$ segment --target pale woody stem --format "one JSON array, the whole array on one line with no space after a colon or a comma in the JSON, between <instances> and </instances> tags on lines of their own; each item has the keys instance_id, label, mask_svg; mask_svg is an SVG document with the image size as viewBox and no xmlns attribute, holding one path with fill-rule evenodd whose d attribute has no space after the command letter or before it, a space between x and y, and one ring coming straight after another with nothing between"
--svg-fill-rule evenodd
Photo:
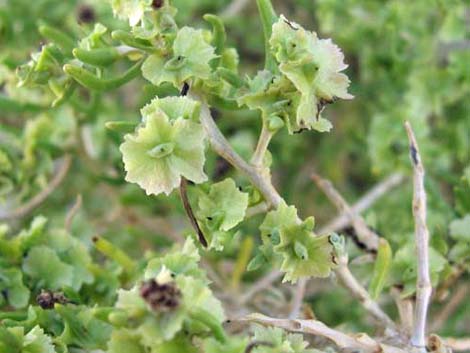
<instances>
[{"instance_id":1,"label":"pale woody stem","mask_svg":"<svg viewBox=\"0 0 470 353\"><path fill-rule=\"evenodd\" d=\"M413 332L411 339L411 345L419 348L422 352L426 351L425 345L426 345L425 339L427 315L432 290L429 267L429 234L426 222L426 194L424 186L424 176L425 174L416 139L410 124L406 121L405 126L407 132L410 145L410 155L414 171L413 176L413 183L414 187L413 196L413 212L415 223L415 237L417 256L417 267L418 271L417 276L416 301Z\"/></svg>"},{"instance_id":2,"label":"pale woody stem","mask_svg":"<svg viewBox=\"0 0 470 353\"><path fill-rule=\"evenodd\" d=\"M236 168L246 175L247 175L255 187L259 190L271 207L276 208L280 203L282 199L278 192L275 189L269 179L259 173L258 169L249 164L234 151L215 123L211 115L208 105L199 97L194 93L189 94L201 103L201 122L205 131L206 131L209 141L214 151Z\"/></svg>"},{"instance_id":3,"label":"pale woody stem","mask_svg":"<svg viewBox=\"0 0 470 353\"><path fill-rule=\"evenodd\" d=\"M257 145L256 149L251 159L251 164L255 166L256 167L262 166L263 160L268 148L268 146L273 136L273 134L267 127L265 123L263 123L263 124L260 136Z\"/></svg>"}]
</instances>

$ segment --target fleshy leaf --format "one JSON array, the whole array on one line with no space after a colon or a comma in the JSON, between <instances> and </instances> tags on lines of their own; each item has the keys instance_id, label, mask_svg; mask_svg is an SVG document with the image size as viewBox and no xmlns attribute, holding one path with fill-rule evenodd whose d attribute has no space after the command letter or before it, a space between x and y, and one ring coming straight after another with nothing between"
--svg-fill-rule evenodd
<instances>
[{"instance_id":1,"label":"fleshy leaf","mask_svg":"<svg viewBox=\"0 0 470 353\"><path fill-rule=\"evenodd\" d=\"M161 271L164 267L176 275L187 275L207 281L206 275L200 268L198 264L200 256L192 238L187 238L182 249L176 249L162 257L150 260L145 271L145 279L155 278Z\"/></svg>"},{"instance_id":2,"label":"fleshy leaf","mask_svg":"<svg viewBox=\"0 0 470 353\"><path fill-rule=\"evenodd\" d=\"M374 269L371 281L369 287L369 291L371 295L374 300L378 298L385 284L388 275L390 270L392 259L392 251L390 246L387 240L382 237L379 242L377 257L375 262Z\"/></svg>"},{"instance_id":3,"label":"fleshy leaf","mask_svg":"<svg viewBox=\"0 0 470 353\"><path fill-rule=\"evenodd\" d=\"M52 338L48 336L44 333L43 329L36 325L32 330L25 335L23 341L23 349L20 351L23 353L55 353L54 346L52 342Z\"/></svg>"},{"instance_id":4,"label":"fleshy leaf","mask_svg":"<svg viewBox=\"0 0 470 353\"><path fill-rule=\"evenodd\" d=\"M230 337L227 342L222 343L213 338L209 338L204 341L204 353L244 353L248 343L246 338L234 337Z\"/></svg>"},{"instance_id":5,"label":"fleshy leaf","mask_svg":"<svg viewBox=\"0 0 470 353\"><path fill-rule=\"evenodd\" d=\"M48 247L40 245L33 248L29 251L27 256L23 263L23 271L37 282L39 286L52 290L56 290L66 286L70 287L73 285L74 271L73 267L61 261L54 250Z\"/></svg>"},{"instance_id":6,"label":"fleshy leaf","mask_svg":"<svg viewBox=\"0 0 470 353\"><path fill-rule=\"evenodd\" d=\"M145 347L140 343L140 339L139 335L135 333L130 330L124 329L120 329L118 330L114 330L111 336L111 338L108 344L108 353L147 353Z\"/></svg>"},{"instance_id":7,"label":"fleshy leaf","mask_svg":"<svg viewBox=\"0 0 470 353\"><path fill-rule=\"evenodd\" d=\"M199 209L199 217L213 222L217 223L219 229L223 231L227 231L231 229L241 222L244 218L246 209L248 205L248 194L240 191L233 180L228 178L211 186L208 193L200 196L198 203Z\"/></svg>"},{"instance_id":8,"label":"fleshy leaf","mask_svg":"<svg viewBox=\"0 0 470 353\"><path fill-rule=\"evenodd\" d=\"M283 200L276 210L270 211L266 216L263 222L260 226L260 229L263 240L273 242L274 245L276 245L280 242L279 234L282 227L291 227L298 223L297 209L293 206L288 206Z\"/></svg>"},{"instance_id":9,"label":"fleshy leaf","mask_svg":"<svg viewBox=\"0 0 470 353\"><path fill-rule=\"evenodd\" d=\"M85 307L72 307L59 305L55 305L55 309L63 319L64 323L64 329L60 337L61 341L66 344L80 347L86 350L100 349L104 349L110 337L113 328L107 323L96 318L93 314L93 310Z\"/></svg>"},{"instance_id":10,"label":"fleshy leaf","mask_svg":"<svg viewBox=\"0 0 470 353\"><path fill-rule=\"evenodd\" d=\"M458 241L463 241L470 242L470 214L466 214L463 218L452 221L450 225L450 234L452 238Z\"/></svg>"},{"instance_id":11,"label":"fleshy leaf","mask_svg":"<svg viewBox=\"0 0 470 353\"><path fill-rule=\"evenodd\" d=\"M264 327L257 324L254 329L254 342L263 342L267 344L261 344L253 350L253 352L260 353L272 353L276 352L297 353L314 353L314 351L307 349L308 345L308 342L304 341L301 334L290 334L279 328L271 327Z\"/></svg>"},{"instance_id":12,"label":"fleshy leaf","mask_svg":"<svg viewBox=\"0 0 470 353\"><path fill-rule=\"evenodd\" d=\"M194 121L199 121L200 111L200 103L187 97L176 97L170 96L162 99L157 97L155 98L148 104L141 109L141 113L144 117L152 115L158 112L162 112L169 117L170 121L173 121L179 118L182 118Z\"/></svg>"},{"instance_id":13,"label":"fleshy leaf","mask_svg":"<svg viewBox=\"0 0 470 353\"><path fill-rule=\"evenodd\" d=\"M9 304L15 308L22 308L26 307L29 301L30 296L30 292L27 287L23 283L23 277L22 273L19 269L15 268L9 269L0 269L0 290L7 299Z\"/></svg>"},{"instance_id":14,"label":"fleshy leaf","mask_svg":"<svg viewBox=\"0 0 470 353\"><path fill-rule=\"evenodd\" d=\"M125 141L120 147L126 172L126 180L137 184L146 191L148 195L152 194L157 195L163 192L168 195L179 185L182 176L196 183L202 183L208 179L203 170L205 159L204 150L205 132L200 124L180 117L173 121L164 113L160 111L150 111L149 115L144 116L142 125L137 128L135 133L125 135Z\"/></svg>"},{"instance_id":15,"label":"fleshy leaf","mask_svg":"<svg viewBox=\"0 0 470 353\"><path fill-rule=\"evenodd\" d=\"M404 297L412 295L416 290L417 266L416 262L415 247L414 242L410 242L398 250L395 254L392 265L392 272L394 284L398 283L404 286L402 294ZM437 252L434 248L430 247L429 252L429 267L432 286L435 287L439 280L439 275L445 268L447 261L441 254Z\"/></svg>"},{"instance_id":16,"label":"fleshy leaf","mask_svg":"<svg viewBox=\"0 0 470 353\"><path fill-rule=\"evenodd\" d=\"M171 82L175 87L179 87L188 79L193 78L208 79L211 72L210 61L216 57L214 53L214 48L207 43L201 30L197 30L187 27L183 27L178 32L175 40L173 44L173 54L169 57L164 57L160 54L155 54L148 57L142 67L142 72L144 77L155 85L159 85L164 82Z\"/></svg>"}]
</instances>

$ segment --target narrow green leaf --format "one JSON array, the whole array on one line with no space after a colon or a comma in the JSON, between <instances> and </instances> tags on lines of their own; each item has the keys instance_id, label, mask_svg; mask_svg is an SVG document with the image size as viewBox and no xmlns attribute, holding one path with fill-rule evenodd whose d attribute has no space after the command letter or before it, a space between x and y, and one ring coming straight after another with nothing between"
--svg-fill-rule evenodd
<instances>
[{"instance_id":1,"label":"narrow green leaf","mask_svg":"<svg viewBox=\"0 0 470 353\"><path fill-rule=\"evenodd\" d=\"M64 65L64 71L82 85L91 90L104 91L114 89L119 87L130 81L137 76L140 72L140 68L142 64L142 60L136 63L123 74L120 76L108 79L99 78L95 75L89 71L80 67L75 65L69 64Z\"/></svg>"},{"instance_id":2,"label":"narrow green leaf","mask_svg":"<svg viewBox=\"0 0 470 353\"><path fill-rule=\"evenodd\" d=\"M386 280L390 270L392 259L392 251L390 246L387 240L381 238L379 242L378 251L373 273L371 281L369 287L369 292L374 300L377 299L383 289Z\"/></svg>"},{"instance_id":3,"label":"narrow green leaf","mask_svg":"<svg viewBox=\"0 0 470 353\"><path fill-rule=\"evenodd\" d=\"M234 87L236 88L240 88L246 85L246 83L238 74L231 70L224 68L220 67L217 71L221 78L226 81Z\"/></svg>"},{"instance_id":4,"label":"narrow green leaf","mask_svg":"<svg viewBox=\"0 0 470 353\"><path fill-rule=\"evenodd\" d=\"M223 54L224 49L226 40L226 33L225 29L224 24L221 18L215 15L207 14L203 16L204 20L208 22L212 25L213 29L213 36L212 43L215 48L215 53L220 57L213 60L212 63L212 67L214 68L218 67L220 62L220 58Z\"/></svg>"},{"instance_id":5,"label":"narrow green leaf","mask_svg":"<svg viewBox=\"0 0 470 353\"><path fill-rule=\"evenodd\" d=\"M144 39L139 38L135 38L133 35L128 32L121 30L116 30L111 33L112 38L121 42L126 45L136 48L148 51L155 51L155 49L149 41Z\"/></svg>"},{"instance_id":6,"label":"narrow green leaf","mask_svg":"<svg viewBox=\"0 0 470 353\"><path fill-rule=\"evenodd\" d=\"M265 49L265 69L275 72L277 71L277 66L274 58L271 53L269 41L271 37L272 29L273 24L277 21L278 17L275 12L272 5L271 0L256 0L260 17L262 23L264 35Z\"/></svg>"},{"instance_id":7,"label":"narrow green leaf","mask_svg":"<svg viewBox=\"0 0 470 353\"><path fill-rule=\"evenodd\" d=\"M117 49L113 48L102 48L87 50L80 48L74 48L73 51L73 55L78 59L84 63L97 66L107 66L111 64L120 58L120 55Z\"/></svg>"},{"instance_id":8,"label":"narrow green leaf","mask_svg":"<svg viewBox=\"0 0 470 353\"><path fill-rule=\"evenodd\" d=\"M221 324L217 318L210 312L204 309L200 308L194 308L189 314L192 319L200 322L209 328L212 332L214 336L218 341L222 342L226 342L227 338L224 330Z\"/></svg>"},{"instance_id":9,"label":"narrow green leaf","mask_svg":"<svg viewBox=\"0 0 470 353\"><path fill-rule=\"evenodd\" d=\"M47 25L43 25L38 28L41 35L46 39L56 44L63 49L68 53L71 53L74 47L75 47L75 43L73 39L62 31Z\"/></svg>"},{"instance_id":10,"label":"narrow green leaf","mask_svg":"<svg viewBox=\"0 0 470 353\"><path fill-rule=\"evenodd\" d=\"M126 121L110 121L105 123L105 127L110 130L113 131L120 133L130 133L134 131L137 125L137 123Z\"/></svg>"}]
</instances>

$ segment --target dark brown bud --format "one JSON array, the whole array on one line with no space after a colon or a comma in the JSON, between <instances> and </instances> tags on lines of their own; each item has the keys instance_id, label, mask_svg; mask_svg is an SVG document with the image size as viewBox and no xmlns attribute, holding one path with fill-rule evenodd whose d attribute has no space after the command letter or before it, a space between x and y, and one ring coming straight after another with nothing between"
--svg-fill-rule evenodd
<instances>
[{"instance_id":1,"label":"dark brown bud","mask_svg":"<svg viewBox=\"0 0 470 353\"><path fill-rule=\"evenodd\" d=\"M95 22L95 13L92 7L86 5L82 5L78 10L78 18L79 22L86 23L91 23Z\"/></svg>"},{"instance_id":2,"label":"dark brown bud","mask_svg":"<svg viewBox=\"0 0 470 353\"><path fill-rule=\"evenodd\" d=\"M181 297L181 293L180 291L173 282L164 284L160 284L154 279L150 279L150 280L143 282L140 288L140 294L143 299L149 304L153 311L158 312L167 312L173 310L179 306Z\"/></svg>"},{"instance_id":3,"label":"dark brown bud","mask_svg":"<svg viewBox=\"0 0 470 353\"><path fill-rule=\"evenodd\" d=\"M153 0L152 5L152 6L154 9L158 9L162 7L164 4L164 0Z\"/></svg>"},{"instance_id":4,"label":"dark brown bud","mask_svg":"<svg viewBox=\"0 0 470 353\"><path fill-rule=\"evenodd\" d=\"M47 290L41 290L41 293L36 297L36 301L37 303L41 308L46 310L53 309L55 304L68 304L69 300L65 297L64 293L60 292L54 292Z\"/></svg>"}]
</instances>

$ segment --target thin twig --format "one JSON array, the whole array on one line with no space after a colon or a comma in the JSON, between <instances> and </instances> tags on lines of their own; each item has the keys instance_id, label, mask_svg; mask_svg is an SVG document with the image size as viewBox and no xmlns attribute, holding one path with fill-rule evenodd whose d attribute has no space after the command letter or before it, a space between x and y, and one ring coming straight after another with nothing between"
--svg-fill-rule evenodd
<instances>
[{"instance_id":1,"label":"thin twig","mask_svg":"<svg viewBox=\"0 0 470 353\"><path fill-rule=\"evenodd\" d=\"M272 285L276 281L281 278L283 274L276 270L270 272L266 275L260 279L248 289L247 289L245 293L241 296L239 301L242 305L246 303L256 294Z\"/></svg>"},{"instance_id":2,"label":"thin twig","mask_svg":"<svg viewBox=\"0 0 470 353\"><path fill-rule=\"evenodd\" d=\"M365 353L375 353L379 352L386 353L405 353L405 351L401 349L380 344L371 338L364 334L355 336L351 336L331 328L319 321L315 320L303 320L281 319L273 318L259 314L251 314L235 321L248 322L254 322L266 325L278 327L290 331L324 337L334 342L337 346L341 348L356 349Z\"/></svg>"},{"instance_id":3,"label":"thin twig","mask_svg":"<svg viewBox=\"0 0 470 353\"><path fill-rule=\"evenodd\" d=\"M468 288L469 288L466 284L462 284L458 286L450 300L444 306L436 315L433 319L430 329L431 331L435 332L439 331L441 327L445 324L449 317L458 309L460 305L465 299L469 297L469 293Z\"/></svg>"},{"instance_id":4,"label":"thin twig","mask_svg":"<svg viewBox=\"0 0 470 353\"><path fill-rule=\"evenodd\" d=\"M269 206L265 203L267 202L262 202L260 203L259 203L254 206L249 207L246 212L246 218L249 218L259 214L265 213L269 210Z\"/></svg>"},{"instance_id":5,"label":"thin twig","mask_svg":"<svg viewBox=\"0 0 470 353\"><path fill-rule=\"evenodd\" d=\"M375 202L389 191L403 182L405 178L403 174L399 173L394 173L382 181L377 184L350 208L354 213L359 214L372 206ZM346 214L342 213L319 230L319 234L328 234L344 228L350 224L350 217Z\"/></svg>"},{"instance_id":6,"label":"thin twig","mask_svg":"<svg viewBox=\"0 0 470 353\"><path fill-rule=\"evenodd\" d=\"M417 283L415 315L413 333L411 340L411 344L425 352L425 341L427 314L432 290L429 266L429 234L426 222L426 214L427 210L426 201L426 194L424 186L424 177L425 173L419 152L419 148L413 131L409 122L405 122L405 126L410 144L410 156L414 171L413 182L414 187L413 196L413 212L415 224L415 236L417 255Z\"/></svg>"},{"instance_id":7,"label":"thin twig","mask_svg":"<svg viewBox=\"0 0 470 353\"><path fill-rule=\"evenodd\" d=\"M379 306L370 296L368 292L356 279L347 266L347 257L343 257L339 259L339 266L335 270L335 272L340 281L347 290L362 304L365 309L377 322L379 324L391 330L394 335L399 331L396 325L393 321Z\"/></svg>"},{"instance_id":8,"label":"thin twig","mask_svg":"<svg viewBox=\"0 0 470 353\"><path fill-rule=\"evenodd\" d=\"M70 231L72 224L74 218L80 209L82 205L82 198L81 194L78 194L75 201L73 205L67 214L65 220L65 230Z\"/></svg>"},{"instance_id":9,"label":"thin twig","mask_svg":"<svg viewBox=\"0 0 470 353\"><path fill-rule=\"evenodd\" d=\"M262 166L264 157L268 149L269 144L273 136L273 132L271 132L268 128L266 123L263 123L262 129L259 137L256 149L251 159L251 164L257 167L261 167Z\"/></svg>"},{"instance_id":10,"label":"thin twig","mask_svg":"<svg viewBox=\"0 0 470 353\"><path fill-rule=\"evenodd\" d=\"M275 208L279 205L282 199L271 183L268 176L259 174L258 169L248 163L235 152L217 126L213 119L207 103L194 93L189 94L195 99L201 102L201 113L200 120L207 135L213 150L228 162L247 176L253 184L261 193L269 204Z\"/></svg>"},{"instance_id":11,"label":"thin twig","mask_svg":"<svg viewBox=\"0 0 470 353\"><path fill-rule=\"evenodd\" d=\"M447 346L451 348L452 350L457 352L460 351L465 352L470 351L470 338L453 338L449 337L443 339L446 345Z\"/></svg>"},{"instance_id":12,"label":"thin twig","mask_svg":"<svg viewBox=\"0 0 470 353\"><path fill-rule=\"evenodd\" d=\"M231 18L237 15L241 12L242 12L245 7L250 3L250 0L234 0L218 15L224 19Z\"/></svg>"},{"instance_id":13,"label":"thin twig","mask_svg":"<svg viewBox=\"0 0 470 353\"><path fill-rule=\"evenodd\" d=\"M249 343L245 349L245 353L250 353L256 348L260 346L274 347L273 346L275 345L271 342L265 341L253 341Z\"/></svg>"},{"instance_id":14,"label":"thin twig","mask_svg":"<svg viewBox=\"0 0 470 353\"><path fill-rule=\"evenodd\" d=\"M13 210L0 213L0 221L10 220L14 219L21 218L27 215L31 212L46 200L57 188L62 182L67 174L71 164L72 158L70 155L65 155L59 163L59 165L52 180L50 182L43 190L24 204Z\"/></svg>"},{"instance_id":15,"label":"thin twig","mask_svg":"<svg viewBox=\"0 0 470 353\"><path fill-rule=\"evenodd\" d=\"M435 297L437 301L443 301L447 295L449 291L450 287L452 289L455 284L466 271L466 270L465 266L461 264L457 264L457 265L452 267L452 271L447 277L444 281L444 282L439 284L439 286L436 290L436 292Z\"/></svg>"},{"instance_id":16,"label":"thin twig","mask_svg":"<svg viewBox=\"0 0 470 353\"><path fill-rule=\"evenodd\" d=\"M392 288L391 293L398 309L400 319L401 327L408 337L410 337L412 333L413 323L413 301L409 298L402 298L400 290L396 288Z\"/></svg>"},{"instance_id":17,"label":"thin twig","mask_svg":"<svg viewBox=\"0 0 470 353\"><path fill-rule=\"evenodd\" d=\"M187 180L183 177L181 177L180 188L180 195L184 208L192 226L196 232L198 236L199 241L203 246L203 247L207 248L208 244L203 232L202 231L194 214L187 195Z\"/></svg>"},{"instance_id":18,"label":"thin twig","mask_svg":"<svg viewBox=\"0 0 470 353\"><path fill-rule=\"evenodd\" d=\"M308 281L306 278L300 278L295 288L294 295L292 302L291 310L289 315L288 318L291 319L295 319L299 317L301 306L302 308L303 301L305 294Z\"/></svg>"},{"instance_id":19,"label":"thin twig","mask_svg":"<svg viewBox=\"0 0 470 353\"><path fill-rule=\"evenodd\" d=\"M358 213L354 212L347 202L335 188L330 181L320 177L317 173L312 173L311 178L320 189L322 190L332 203L334 203L338 210L348 216L357 234L359 241L366 246L369 251L378 251L379 236L369 228L363 218Z\"/></svg>"}]
</instances>

